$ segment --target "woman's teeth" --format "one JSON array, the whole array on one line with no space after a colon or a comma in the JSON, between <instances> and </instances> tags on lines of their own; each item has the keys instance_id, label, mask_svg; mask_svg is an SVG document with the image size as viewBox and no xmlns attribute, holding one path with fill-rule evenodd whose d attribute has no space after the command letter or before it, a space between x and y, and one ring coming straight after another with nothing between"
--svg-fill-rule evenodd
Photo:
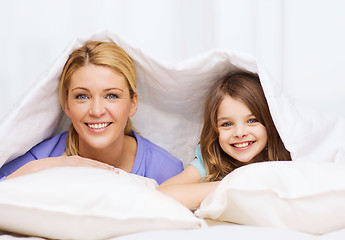
<instances>
[{"instance_id":1,"label":"woman's teeth","mask_svg":"<svg viewBox=\"0 0 345 240\"><path fill-rule=\"evenodd\" d=\"M99 123L97 124L87 124L90 128L95 129L101 129L106 127L111 123Z\"/></svg>"}]
</instances>

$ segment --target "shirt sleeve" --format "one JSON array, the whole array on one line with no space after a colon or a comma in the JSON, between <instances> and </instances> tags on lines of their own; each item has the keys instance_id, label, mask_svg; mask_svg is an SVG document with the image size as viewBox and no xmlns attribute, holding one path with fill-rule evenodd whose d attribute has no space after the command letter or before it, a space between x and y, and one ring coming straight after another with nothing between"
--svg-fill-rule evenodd
<instances>
[{"instance_id":1,"label":"shirt sleeve","mask_svg":"<svg viewBox=\"0 0 345 240\"><path fill-rule=\"evenodd\" d=\"M204 163L201 152L200 144L196 147L195 152L195 159L189 164L196 168L200 174L202 178L206 177L206 171Z\"/></svg>"},{"instance_id":2,"label":"shirt sleeve","mask_svg":"<svg viewBox=\"0 0 345 240\"><path fill-rule=\"evenodd\" d=\"M29 162L37 159L29 150L28 152L21 156L7 163L0 168L0 180L5 180L5 176L6 177L11 174L18 169L24 165Z\"/></svg>"},{"instance_id":3,"label":"shirt sleeve","mask_svg":"<svg viewBox=\"0 0 345 240\"><path fill-rule=\"evenodd\" d=\"M39 159L44 159L42 158L61 156L65 150L65 145L67 136L67 132L64 132L52 138L44 141L36 145L23 155L7 163L0 168L0 180L4 180L7 176L11 174L15 171L29 162Z\"/></svg>"},{"instance_id":4,"label":"shirt sleeve","mask_svg":"<svg viewBox=\"0 0 345 240\"><path fill-rule=\"evenodd\" d=\"M173 156L169 152L148 140L140 136L133 131L132 134L136 138L137 142L137 150L136 157L131 173L154 179L155 179L158 184L160 184L183 171L183 165L182 161Z\"/></svg>"}]
</instances>

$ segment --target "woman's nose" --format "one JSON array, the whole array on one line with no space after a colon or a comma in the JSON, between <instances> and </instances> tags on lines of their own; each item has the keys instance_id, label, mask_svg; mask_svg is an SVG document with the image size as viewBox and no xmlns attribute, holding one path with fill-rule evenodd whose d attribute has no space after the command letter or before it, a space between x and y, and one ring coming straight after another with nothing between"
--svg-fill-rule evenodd
<instances>
[{"instance_id":1,"label":"woman's nose","mask_svg":"<svg viewBox=\"0 0 345 240\"><path fill-rule=\"evenodd\" d=\"M89 110L89 114L95 117L99 117L103 115L105 111L105 108L103 102L99 99L93 99L91 102Z\"/></svg>"}]
</instances>

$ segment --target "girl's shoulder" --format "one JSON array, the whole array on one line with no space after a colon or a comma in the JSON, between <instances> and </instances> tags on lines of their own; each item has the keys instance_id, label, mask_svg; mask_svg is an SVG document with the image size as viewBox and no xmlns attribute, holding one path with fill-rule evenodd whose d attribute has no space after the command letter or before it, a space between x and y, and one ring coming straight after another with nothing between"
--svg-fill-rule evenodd
<instances>
[{"instance_id":1,"label":"girl's shoulder","mask_svg":"<svg viewBox=\"0 0 345 240\"><path fill-rule=\"evenodd\" d=\"M195 159L189 164L196 168L200 174L202 178L206 177L206 170L205 166L201 152L200 144L198 144L195 150L194 155L195 153Z\"/></svg>"}]
</instances>

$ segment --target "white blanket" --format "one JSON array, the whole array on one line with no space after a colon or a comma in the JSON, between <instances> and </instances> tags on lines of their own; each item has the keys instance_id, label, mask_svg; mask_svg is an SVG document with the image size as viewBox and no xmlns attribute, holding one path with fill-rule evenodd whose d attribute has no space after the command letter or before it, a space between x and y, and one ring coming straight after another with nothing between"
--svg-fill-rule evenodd
<instances>
[{"instance_id":1,"label":"white blanket","mask_svg":"<svg viewBox=\"0 0 345 240\"><path fill-rule=\"evenodd\" d=\"M0 125L0 166L23 154L39 142L66 129L70 123L59 105L57 89L62 68L70 53L88 40L113 41L125 50L132 58L136 66L137 74L139 101L139 108L133 120L136 129L145 137L166 149L172 154L179 158L187 165L194 157L194 149L199 140L202 123L202 110L206 93L211 85L224 74L237 69L244 69L258 74L260 78L270 109L273 119L287 149L291 152L293 161L315 162L329 164L326 177L330 177L336 172L341 177L342 171L333 171L334 163L345 163L345 119L338 117L330 117L326 114L321 114L300 108L287 95L279 79L272 79L267 71L252 57L234 51L230 52L216 49L179 64L173 65L155 59L132 43L106 31L102 31L91 35L79 37L73 41L50 68L37 81L35 85L25 98L20 97L17 105L9 112ZM229 178L232 182L246 177L245 172L250 177L254 171L263 173L260 184L265 186L258 185L254 176L252 183L256 191L258 186L268 192L272 198L268 201L287 202L277 195L272 187L265 183L266 179L283 179L280 186L292 186L290 180L292 176L295 181L295 169L303 173L299 166L264 168L262 172L260 167L245 169ZM233 185L224 182L221 186L201 207L199 216L203 215L206 211L211 212L210 218L214 218L214 212L211 208L228 197L216 197L233 191ZM325 202L329 206L338 206L332 203L338 203L342 208L342 197L345 193L345 183L339 185L337 189L342 193L325 201L322 196L332 196L315 191L321 198L317 199L321 207ZM9 181L1 186L3 190L15 195L11 196L16 200L17 188L20 194L21 188L27 188L20 181L27 181L23 178L13 182ZM202 226L202 221L197 220L185 213L193 226ZM340 225L317 233L324 233L338 229L342 229L345 225ZM290 223L294 221L296 211L291 213L285 210L284 215L292 216ZM39 175L27 177L32 182L40 182ZM257 202L259 208L263 206L270 206L270 202L265 201ZM225 213L229 208L227 204L222 204ZM181 206L171 203L171 205L182 211ZM325 171L317 165L315 169L321 172ZM5 202L0 204L4 209L8 209ZM249 221L238 222L239 216L234 222L245 224ZM281 176L282 169L290 169ZM23 229L17 229L12 231L21 233ZM57 178L61 177L60 172L55 172ZM259 223L264 216L259 214ZM275 170L271 175L267 175L272 169ZM52 175L51 183L56 182ZM310 165L306 165L312 174ZM313 229L306 232L318 232ZM304 173L297 176L303 178ZM229 195L229 200L235 199ZM248 206L253 203L248 200ZM300 232L306 230L297 228ZM31 185L35 190L36 184ZM311 199L315 203L315 196ZM269 222L266 226L273 226ZM241 209L247 209L246 205ZM6 220L2 219L5 225ZM17 203L22 204L22 200Z\"/></svg>"},{"instance_id":2,"label":"white blanket","mask_svg":"<svg viewBox=\"0 0 345 240\"><path fill-rule=\"evenodd\" d=\"M60 75L65 62L71 52L82 45L87 40L114 41L128 53L134 61L137 71L139 99L139 110L133 118L136 129L144 136L167 150L187 164L193 159L194 148L198 142L202 121L202 107L206 93L213 82L226 73L237 68L245 69L259 74L269 105L272 116L285 145L292 155L293 160L303 160L323 162L336 162L345 161L345 141L343 137L345 130L344 119L340 118L329 119L326 114L317 114L299 110L287 96L279 79L272 79L266 70L252 57L234 51L228 52L217 49L175 65L171 65L155 59L132 43L106 31L102 31L95 34L80 37L74 40L42 77L38 79L34 87L24 98L20 97L18 103L9 113L0 126L0 166L29 150L32 146L66 128L66 119L59 105L57 90Z\"/></svg>"}]
</instances>

